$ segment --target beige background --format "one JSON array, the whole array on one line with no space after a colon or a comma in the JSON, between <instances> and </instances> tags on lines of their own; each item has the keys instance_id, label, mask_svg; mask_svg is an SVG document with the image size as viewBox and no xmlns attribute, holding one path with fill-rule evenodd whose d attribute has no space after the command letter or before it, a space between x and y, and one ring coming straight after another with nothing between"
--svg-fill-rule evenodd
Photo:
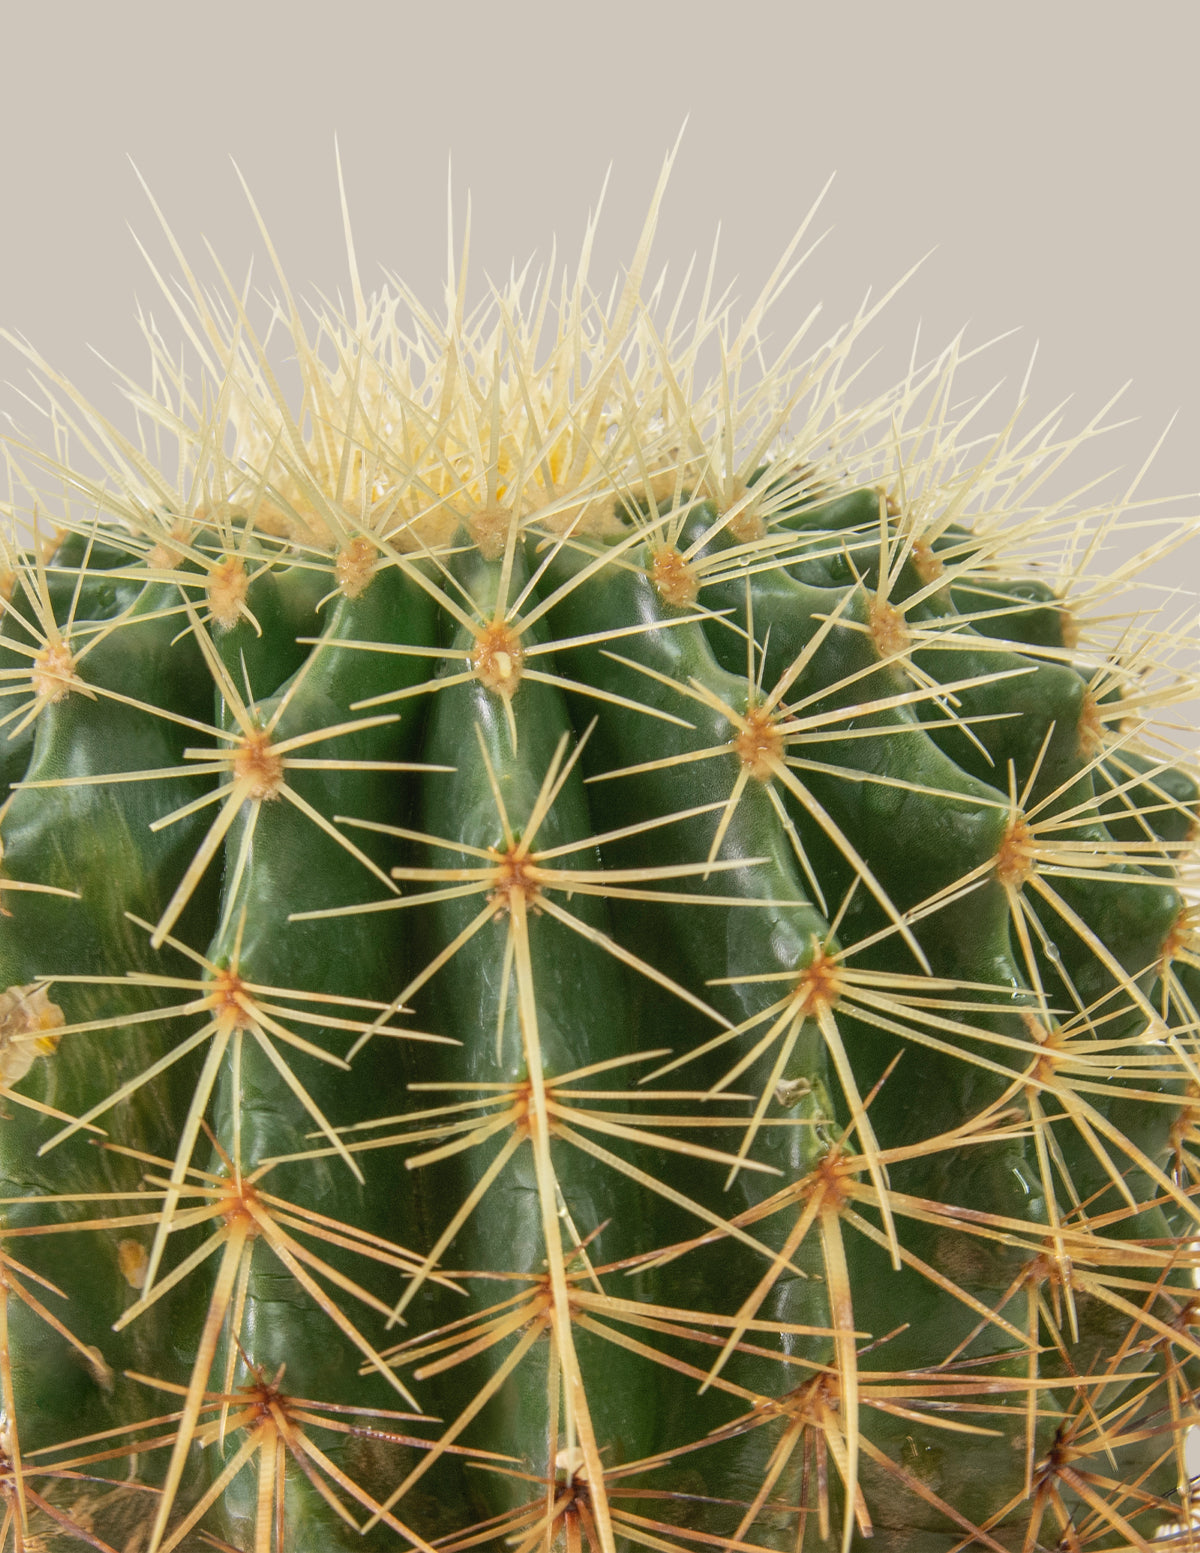
<instances>
[{"instance_id":1,"label":"beige background","mask_svg":"<svg viewBox=\"0 0 1200 1553\"><path fill-rule=\"evenodd\" d=\"M834 227L776 315L779 339L820 299L831 331L871 287L884 288L933 246L937 248L872 331L877 386L902 372L918 322L930 349L967 324L969 343L1020 328L979 364L977 387L1005 378L1010 404L1037 341L1032 410L1041 414L1071 394L1066 424L1079 426L1130 378L1122 412L1138 419L1079 458L1078 479L1141 462L1173 414L1176 423L1142 490L1155 496L1200 488L1200 217L1198 213L1200 4L1018 0L995 3L799 4L609 3L585 6L521 0L487 4L150 3L133 0L20 6L2 2L0 105L6 148L0 263L0 326L26 336L109 410L122 413L98 353L135 375L143 370L134 299L163 310L126 223L165 258L165 247L127 157L142 171L190 255L208 238L239 277L259 243L229 157L245 171L293 281L332 292L346 283L334 171L334 132L340 140L362 270L371 278L386 263L434 298L444 269L447 168L452 157L460 229L464 192L472 190L476 273L498 273L556 237L571 257L610 160L614 168L594 273L607 276L627 253L663 155L688 117L656 251L679 274L694 249L706 255L720 220L722 275L750 296L831 172L838 174L817 225ZM0 408L33 432L21 357L0 341ZM1200 563L1196 546L1163 579L1196 590Z\"/></svg>"}]
</instances>

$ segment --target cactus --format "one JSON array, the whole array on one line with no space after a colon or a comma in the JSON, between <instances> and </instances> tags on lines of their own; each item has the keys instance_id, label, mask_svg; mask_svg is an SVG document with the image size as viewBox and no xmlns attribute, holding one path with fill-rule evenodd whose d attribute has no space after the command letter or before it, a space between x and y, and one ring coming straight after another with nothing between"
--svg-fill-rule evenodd
<instances>
[{"instance_id":1,"label":"cactus","mask_svg":"<svg viewBox=\"0 0 1200 1553\"><path fill-rule=\"evenodd\" d=\"M602 301L582 264L574 279L518 274L475 309L453 260L441 323L400 285L367 297L355 271L350 310L303 312L280 272L264 330L236 288L163 285L195 360L186 364L149 320L153 390L130 389L137 429L119 431L33 353L55 446L9 441L10 521L0 642L5 800L0 816L1 1547L301 1552L371 1547L650 1550L1131 1548L1188 1524L1186 1434L1196 1409L1200 947L1188 900L1200 788L1186 752L1156 720L1188 694L1186 632L1118 613L1139 567L1105 568L1119 515L1151 561L1195 533L1138 504L1044 503L1041 483L1075 444L1053 422L985 437L952 411L958 344L856 410L845 362L873 309L807 359L794 339L769 360L764 322L805 228L736 330L709 282L693 311L644 284L661 183L624 280ZM302 386L289 398L271 336L284 333Z\"/></svg>"}]
</instances>

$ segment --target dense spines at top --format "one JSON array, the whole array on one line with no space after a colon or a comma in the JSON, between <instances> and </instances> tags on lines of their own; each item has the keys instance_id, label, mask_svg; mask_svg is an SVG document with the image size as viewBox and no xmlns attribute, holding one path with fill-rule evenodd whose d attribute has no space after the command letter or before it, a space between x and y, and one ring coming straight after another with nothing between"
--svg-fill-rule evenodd
<instances>
[{"instance_id":1,"label":"dense spines at top","mask_svg":"<svg viewBox=\"0 0 1200 1553\"><path fill-rule=\"evenodd\" d=\"M707 289L690 330L640 297L653 213L622 287L599 301L586 282L517 279L474 313L455 278L444 323L395 291L306 325L283 280L273 322L290 330L304 395L289 405L240 296L173 302L200 360L194 383L151 330L158 395L134 398L150 444L108 428L42 364L53 425L85 442L94 472L53 465L67 493L50 536L28 447L11 451L14 518L36 510L37 544L8 550L0 671L9 798L0 814L4 1231L2 1273L5 1542L254 1549L416 1546L794 1548L801 1535L899 1549L1138 1545L1178 1515L1198 1348L1192 1304L1199 955L1190 900L1199 789L1190 761L1150 726L1180 695L1181 635L1106 624L1128 575L1102 582L1108 510L1037 506L1038 480L1071 446L1052 424L984 439L949 413L957 347L858 412L841 377L857 325L806 361L783 356L752 382L782 264L737 332ZM1134 508L1155 554L1187 535Z\"/></svg>"}]
</instances>

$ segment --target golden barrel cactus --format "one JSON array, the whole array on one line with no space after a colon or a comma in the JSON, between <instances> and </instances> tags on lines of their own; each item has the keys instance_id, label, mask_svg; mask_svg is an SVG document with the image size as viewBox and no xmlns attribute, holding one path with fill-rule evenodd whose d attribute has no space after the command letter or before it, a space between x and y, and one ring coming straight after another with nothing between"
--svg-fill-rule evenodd
<instances>
[{"instance_id":1,"label":"golden barrel cactus","mask_svg":"<svg viewBox=\"0 0 1200 1553\"><path fill-rule=\"evenodd\" d=\"M306 311L281 274L264 317L237 288L163 283L184 351L147 321L153 379L118 429L34 354L50 436L11 443L0 643L0 1061L1 1547L314 1553L332 1549L793 1550L1126 1549L1185 1533L1196 1336L1200 955L1189 901L1200 789L1184 740L1158 724L1187 694L1188 633L1122 603L1140 568L1195 536L1194 525L1042 494L1072 439L1016 419L989 437L954 409L957 345L861 407L846 362L870 312L816 351L770 344L765 322L802 234L739 322L708 280L694 299L645 280L661 185L627 271L610 291L576 274L520 273L476 300L453 267L440 317L399 285ZM1142 550L1137 564L1110 561L1122 531Z\"/></svg>"}]
</instances>

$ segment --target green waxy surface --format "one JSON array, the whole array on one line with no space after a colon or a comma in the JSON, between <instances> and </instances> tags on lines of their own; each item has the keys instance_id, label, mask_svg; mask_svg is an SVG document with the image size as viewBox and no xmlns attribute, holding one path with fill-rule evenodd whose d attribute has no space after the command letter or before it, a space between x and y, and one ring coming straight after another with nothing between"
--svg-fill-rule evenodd
<instances>
[{"instance_id":1,"label":"green waxy surface","mask_svg":"<svg viewBox=\"0 0 1200 1553\"><path fill-rule=\"evenodd\" d=\"M420 703L403 702L404 712L353 714L350 702L418 682L421 659L403 654L355 651L353 645L429 647L433 615L420 589L394 570L373 579L361 598L334 600L319 624L319 640L290 679L256 707L256 719L282 744L327 727L332 736L298 746L286 784L299 801L273 796L240 816L225 841L226 869L220 921L207 959L253 985L285 992L259 994L274 1018L233 1033L215 1081L215 1172L258 1178L271 1197L333 1220L347 1216L361 1231L406 1245L420 1240L424 1225L415 1181L395 1166L357 1180L349 1160L333 1155L312 1163L274 1166L258 1177L264 1162L305 1149L305 1138L325 1125L351 1129L391 1103L400 1107L405 1083L416 1072L407 1043L388 1032L375 1035L355 1060L353 1087L345 1058L357 1035L344 1024L363 1021L361 1010L338 999L369 1000L384 1011L408 963L405 924L398 914L290 922L294 913L355 905L379 890L367 860L382 874L387 845L371 833L346 826L357 857L314 823L312 814L394 824L406 818L398 790L419 749ZM232 1375L241 1388L274 1383L282 1366L289 1390L320 1403L336 1401L351 1385L366 1404L392 1410L405 1404L377 1373L365 1387L356 1376L370 1340L345 1341L264 1234L249 1249L245 1287L245 1334ZM362 1545L320 1498L293 1465L298 1502L289 1513L289 1546L299 1549ZM234 1477L223 1499L228 1534L237 1538L254 1525L257 1474L249 1467ZM373 1286L371 1262L309 1234L300 1241L343 1276ZM280 1025L328 1056L329 1061L287 1047ZM388 1487L377 1468L362 1487L381 1496ZM335 1444L332 1458L354 1464L354 1447ZM346 1313L356 1329L370 1310L357 1303Z\"/></svg>"},{"instance_id":2,"label":"green waxy surface","mask_svg":"<svg viewBox=\"0 0 1200 1553\"><path fill-rule=\"evenodd\" d=\"M625 968L580 932L535 906L520 932L500 906L430 983L423 1004L435 1029L464 1033L462 1053L443 1052L445 1074L456 1073L466 1099L475 1085L509 1085L521 1106L530 1105L531 1062L549 1085L595 1063L634 1054L633 1032L621 1018L628 1001ZM547 779L574 757L575 736L559 689L530 681L511 699L511 723L500 696L472 682L435 695L425 753L435 764L457 763L453 773L432 773L423 780L422 827L431 837L446 837L503 856L524 840L531 852L554 851L551 869L595 869L597 859L580 768L575 765L538 823L535 813ZM454 1244L455 1257L468 1267L489 1267L501 1256L536 1289L547 1273L542 1204L532 1138L527 1133L482 1205L466 1220ZM588 1245L588 1255L596 1265L628 1255L638 1247L647 1214L641 1192L615 1169L607 1168L563 1139L549 1145L563 1213ZM554 1448L547 1434L547 1378L554 1342L547 1334L495 1394L483 1413L489 1434L541 1475L554 1472ZM592 1417L616 1466L654 1450L657 1400L652 1389L639 1385L635 1361L584 1334L578 1354L585 1373L611 1375L617 1383ZM419 913L425 954L457 938L478 915L480 895L430 905ZM589 933L608 935L612 927L602 899L547 889L545 897ZM473 1485L482 1513L497 1513L526 1499L526 1485L481 1474ZM464 1407L486 1384L506 1349L456 1375L447 1390ZM462 580L482 611L493 608L499 564L468 566ZM477 1184L498 1150L474 1149L452 1190L452 1200ZM425 865L459 867L473 859L450 848L429 846ZM485 1282L473 1292L476 1308L491 1306L498 1291ZM450 645L466 652L473 638L460 628ZM534 992L532 1026L526 985ZM617 1068L618 1085L633 1076ZM526 580L518 568L514 587Z\"/></svg>"},{"instance_id":3,"label":"green waxy surface","mask_svg":"<svg viewBox=\"0 0 1200 1553\"><path fill-rule=\"evenodd\" d=\"M91 781L94 775L174 766L187 733L155 712L191 709L205 677L192 643L170 644L175 628L152 614L164 604L164 589L150 583L139 598L136 616L87 657L78 672L94 694L77 693L43 710L24 782L31 784L83 778L80 786L25 786L13 793L4 819L5 923L0 948L0 977L9 988L51 980L50 996L68 1025L118 1019L89 1040L65 1036L54 1051L34 1061L21 1092L37 1105L53 1107L54 1116L9 1099L2 1133L4 1194L68 1199L50 1211L59 1223L83 1216L69 1202L76 1193L113 1194L109 1207L121 1212L140 1186L140 1168L77 1132L48 1153L40 1153L66 1118L86 1113L115 1089L129 1064L146 1066L165 1050L165 1031L154 1022L120 1026L119 1017L153 1009L156 999L142 989L90 985L69 978L160 968L128 914L153 919L163 907L173 874L197 839L188 821L148 835L147 827L202 791L196 780L181 775L160 783ZM155 1360L166 1329L154 1322L114 1343L109 1328L133 1297L119 1261L120 1238L144 1247L147 1231L140 1226L125 1235L55 1236L11 1241L17 1261L62 1292L49 1294L47 1309L102 1359L90 1361L35 1314L27 1302L9 1302L16 1349L13 1384L24 1415L26 1449L127 1418L139 1401L120 1372ZM119 1131L123 1145L161 1154L173 1133L175 1096L169 1088L158 1090ZM12 1210L12 1219L31 1225L42 1218L34 1201ZM119 704L104 697L106 688L145 702L143 707ZM21 881L52 886L71 895L23 891ZM80 1265L89 1266L88 1285L77 1282Z\"/></svg>"}]
</instances>

